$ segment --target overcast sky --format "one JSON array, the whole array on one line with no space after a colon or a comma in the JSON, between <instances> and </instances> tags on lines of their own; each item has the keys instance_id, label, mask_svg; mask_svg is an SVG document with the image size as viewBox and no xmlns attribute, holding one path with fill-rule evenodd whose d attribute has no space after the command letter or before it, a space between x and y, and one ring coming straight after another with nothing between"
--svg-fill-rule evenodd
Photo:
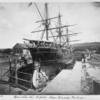
<instances>
[{"instance_id":1,"label":"overcast sky","mask_svg":"<svg viewBox=\"0 0 100 100\"><path fill-rule=\"evenodd\" d=\"M38 24L35 23L36 21L41 19L38 13L36 7L35 9L34 3L32 6L28 7L28 3L0 3L0 48L8 48L12 47L18 42L23 42L23 38L34 39L39 39L40 37L39 33L32 34L31 32L34 30L38 30L41 24L38 23ZM74 36L70 39L74 40L75 39L79 39L80 41L78 42L100 42L100 3L89 3L91 2L81 3L76 2L78 3L70 2L72 3L49 3L48 8L49 6L49 17L57 16L59 11L61 11L60 12L62 16L62 23L65 24L78 24L73 27L70 27L69 29L74 32L79 32L81 33L76 36ZM43 17L44 17L44 3L37 3L38 6ZM36 27L39 26L38 28Z\"/></svg>"}]
</instances>

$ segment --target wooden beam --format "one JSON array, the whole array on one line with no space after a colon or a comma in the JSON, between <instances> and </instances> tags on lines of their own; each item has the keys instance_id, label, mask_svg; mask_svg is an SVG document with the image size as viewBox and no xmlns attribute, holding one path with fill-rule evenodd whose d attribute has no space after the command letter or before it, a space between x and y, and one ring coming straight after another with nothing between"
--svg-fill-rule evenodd
<instances>
[{"instance_id":1,"label":"wooden beam","mask_svg":"<svg viewBox=\"0 0 100 100\"><path fill-rule=\"evenodd\" d=\"M42 20L36 21L36 23L48 20L50 20L58 18L59 17L53 17L51 18L50 18Z\"/></svg>"},{"instance_id":2,"label":"wooden beam","mask_svg":"<svg viewBox=\"0 0 100 100\"><path fill-rule=\"evenodd\" d=\"M68 27L76 25L76 24L72 25L68 25L60 26L60 27L48 28L48 30L52 30L62 28ZM44 31L44 29L36 31L34 31L30 32L33 33Z\"/></svg>"}]
</instances>

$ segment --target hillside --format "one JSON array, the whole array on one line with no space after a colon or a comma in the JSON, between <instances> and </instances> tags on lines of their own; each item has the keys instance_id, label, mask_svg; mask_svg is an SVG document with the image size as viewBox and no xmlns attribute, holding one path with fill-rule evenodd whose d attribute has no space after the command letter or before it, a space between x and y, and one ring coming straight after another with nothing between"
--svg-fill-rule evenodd
<instances>
[{"instance_id":1,"label":"hillside","mask_svg":"<svg viewBox=\"0 0 100 100\"><path fill-rule=\"evenodd\" d=\"M87 50L85 49L92 50L94 51L95 49L95 53L100 54L100 42L92 42L90 43L81 43L72 45L74 56L75 59L79 61L81 61L83 52Z\"/></svg>"},{"instance_id":2,"label":"hillside","mask_svg":"<svg viewBox=\"0 0 100 100\"><path fill-rule=\"evenodd\" d=\"M76 50L87 50L85 49L96 50L96 51L100 50L100 42L91 42L89 43L81 43L72 45L73 49Z\"/></svg>"}]
</instances>

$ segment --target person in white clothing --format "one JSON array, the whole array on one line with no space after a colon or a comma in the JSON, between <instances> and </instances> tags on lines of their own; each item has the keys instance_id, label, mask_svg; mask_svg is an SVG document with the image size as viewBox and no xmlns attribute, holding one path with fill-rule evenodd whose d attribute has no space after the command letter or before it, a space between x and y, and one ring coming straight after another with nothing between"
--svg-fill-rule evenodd
<instances>
[{"instance_id":1,"label":"person in white clothing","mask_svg":"<svg viewBox=\"0 0 100 100\"><path fill-rule=\"evenodd\" d=\"M44 86L45 84L46 86L46 82L48 79L47 74L46 76L45 72L42 71L40 67L40 63L37 61L35 61L34 64L34 68L33 77L32 82L33 80L33 85L36 89Z\"/></svg>"}]
</instances>

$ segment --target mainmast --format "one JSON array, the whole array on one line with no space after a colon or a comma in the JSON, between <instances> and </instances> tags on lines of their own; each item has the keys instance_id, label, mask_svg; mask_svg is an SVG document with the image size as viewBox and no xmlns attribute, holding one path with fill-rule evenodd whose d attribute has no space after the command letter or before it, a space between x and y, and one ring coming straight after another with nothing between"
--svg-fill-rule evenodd
<instances>
[{"instance_id":1,"label":"mainmast","mask_svg":"<svg viewBox=\"0 0 100 100\"><path fill-rule=\"evenodd\" d=\"M62 41L61 40L62 32L60 27L61 25L61 18L60 11L58 17L59 30L58 36L59 34L59 39L60 45Z\"/></svg>"},{"instance_id":2,"label":"mainmast","mask_svg":"<svg viewBox=\"0 0 100 100\"><path fill-rule=\"evenodd\" d=\"M69 31L68 33L68 27L66 27L66 40L68 48L69 46L69 33L68 35Z\"/></svg>"},{"instance_id":3,"label":"mainmast","mask_svg":"<svg viewBox=\"0 0 100 100\"><path fill-rule=\"evenodd\" d=\"M48 5L49 4L45 3L45 23L46 35L46 40L48 40L48 30L49 26L48 19Z\"/></svg>"}]
</instances>

